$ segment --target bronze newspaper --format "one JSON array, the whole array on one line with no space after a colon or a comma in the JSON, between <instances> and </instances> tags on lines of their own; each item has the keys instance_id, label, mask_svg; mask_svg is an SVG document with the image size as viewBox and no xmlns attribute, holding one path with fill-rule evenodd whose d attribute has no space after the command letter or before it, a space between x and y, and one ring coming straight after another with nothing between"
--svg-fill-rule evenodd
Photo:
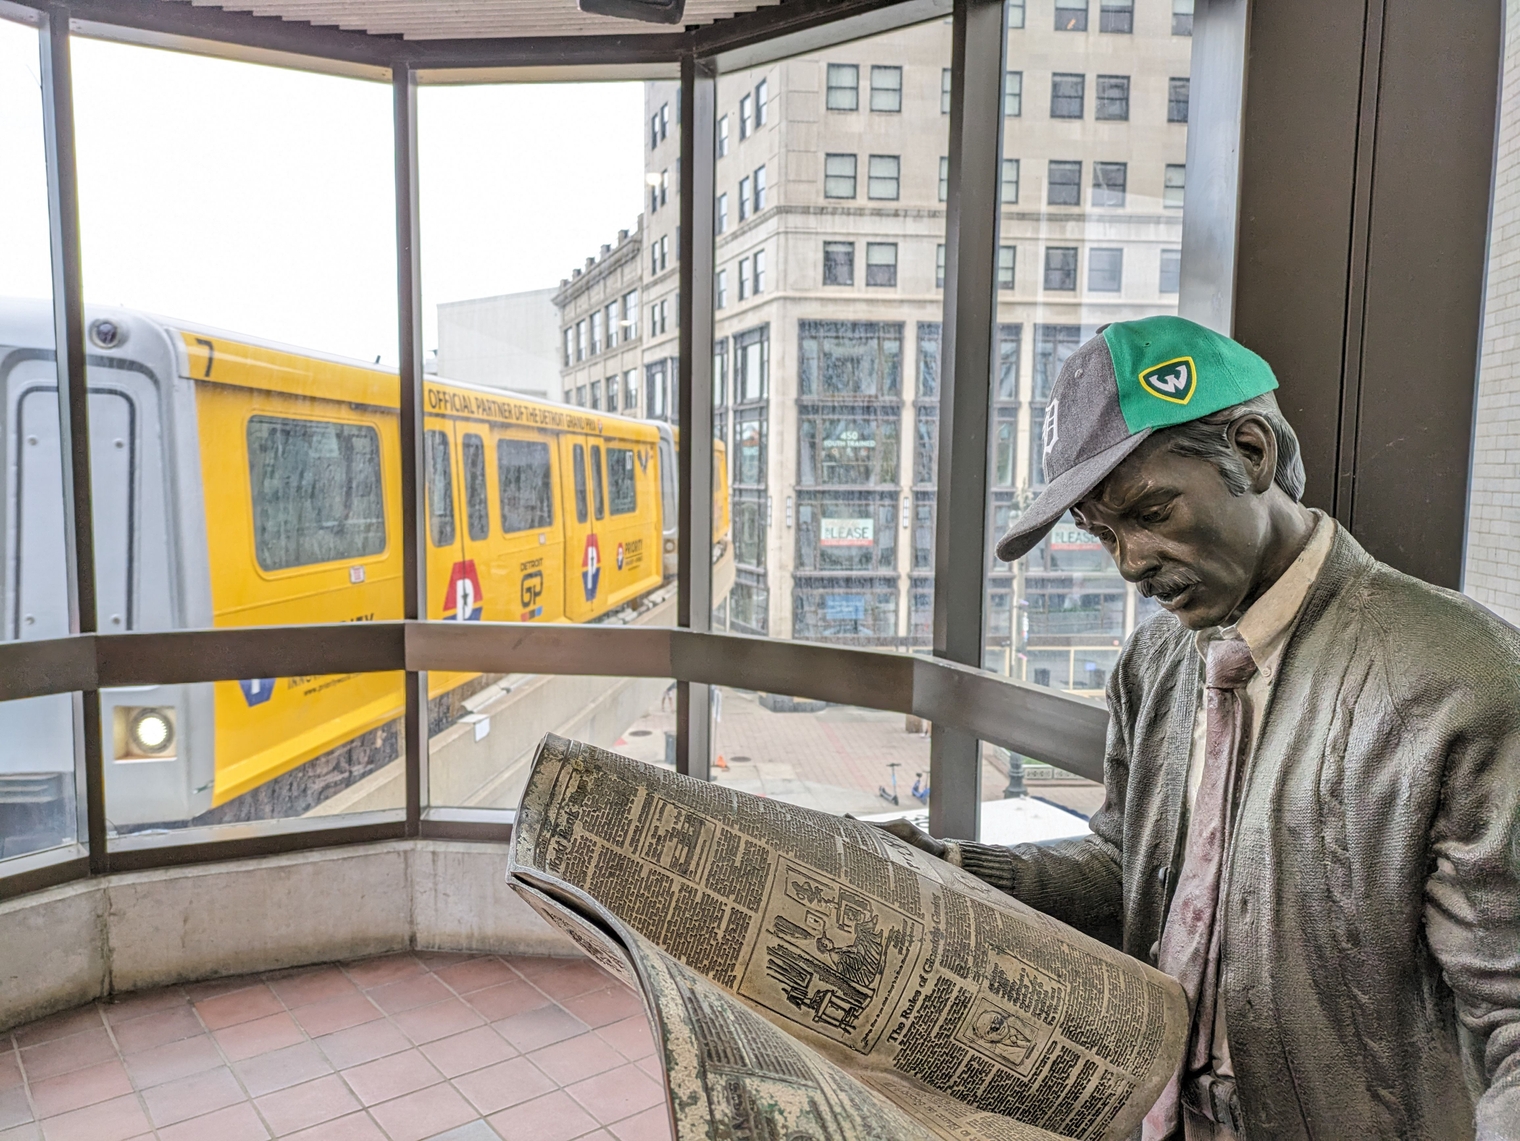
<instances>
[{"instance_id":1,"label":"bronze newspaper","mask_svg":"<svg viewBox=\"0 0 1520 1141\"><path fill-rule=\"evenodd\" d=\"M867 825L699 781L552 735L540 747L516 819L508 875L514 889L646 999L661 1044L676 1141L930 1139L1017 1141L1062 1137L1115 1141L1132 1133L1170 1076L1182 1052L1189 1012L1175 981Z\"/></svg>"}]
</instances>

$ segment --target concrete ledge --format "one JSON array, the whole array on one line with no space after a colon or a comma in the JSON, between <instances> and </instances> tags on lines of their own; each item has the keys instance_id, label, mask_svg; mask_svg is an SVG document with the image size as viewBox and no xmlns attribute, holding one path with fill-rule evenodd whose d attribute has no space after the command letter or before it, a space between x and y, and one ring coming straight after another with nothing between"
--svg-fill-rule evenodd
<instances>
[{"instance_id":1,"label":"concrete ledge","mask_svg":"<svg viewBox=\"0 0 1520 1141\"><path fill-rule=\"evenodd\" d=\"M505 885L505 848L498 844L415 840L317 850L272 857L107 876L71 884L0 903L0 1030L115 993L236 974L413 949L563 956L581 954L567 938L549 927Z\"/></svg>"}]
</instances>

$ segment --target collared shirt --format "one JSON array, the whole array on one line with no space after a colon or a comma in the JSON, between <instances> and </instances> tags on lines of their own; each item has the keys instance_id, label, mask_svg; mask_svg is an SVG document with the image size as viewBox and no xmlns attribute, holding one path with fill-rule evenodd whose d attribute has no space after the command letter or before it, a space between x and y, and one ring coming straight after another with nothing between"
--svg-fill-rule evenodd
<instances>
[{"instance_id":1,"label":"collared shirt","mask_svg":"<svg viewBox=\"0 0 1520 1141\"><path fill-rule=\"evenodd\" d=\"M1249 715L1249 743L1244 761L1248 764L1255 750L1263 711L1277 681L1283 652L1296 616L1330 553L1336 526L1334 520L1315 509L1316 525L1302 552L1276 582L1255 601L1235 625L1198 631L1194 640L1199 653L1206 658L1208 644L1215 639L1241 638L1247 642L1258 670L1246 684L1242 700ZM1188 809L1190 814L1202 780L1207 738L1206 705L1200 692L1193 728L1187 784ZM1215 1003L1214 1072L1222 1076L1233 1076L1225 1025L1224 1003Z\"/></svg>"}]
</instances>

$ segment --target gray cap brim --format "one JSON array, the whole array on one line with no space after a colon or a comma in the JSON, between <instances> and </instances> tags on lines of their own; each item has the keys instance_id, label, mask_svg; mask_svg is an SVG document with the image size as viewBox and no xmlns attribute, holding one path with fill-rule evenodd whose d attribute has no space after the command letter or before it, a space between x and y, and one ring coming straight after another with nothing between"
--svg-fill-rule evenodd
<instances>
[{"instance_id":1,"label":"gray cap brim","mask_svg":"<svg viewBox=\"0 0 1520 1141\"><path fill-rule=\"evenodd\" d=\"M999 559L1009 562L1016 561L1038 544L1068 510L1091 492L1151 434L1153 429L1145 428L1074 466L1049 483L997 544L996 553Z\"/></svg>"}]
</instances>

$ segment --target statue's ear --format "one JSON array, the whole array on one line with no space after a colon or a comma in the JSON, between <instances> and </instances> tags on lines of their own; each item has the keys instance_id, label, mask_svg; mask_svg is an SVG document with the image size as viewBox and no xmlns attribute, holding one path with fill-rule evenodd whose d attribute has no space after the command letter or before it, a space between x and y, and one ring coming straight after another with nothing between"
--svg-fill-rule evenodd
<instances>
[{"instance_id":1,"label":"statue's ear","mask_svg":"<svg viewBox=\"0 0 1520 1141\"><path fill-rule=\"evenodd\" d=\"M1248 413L1231 422L1227 433L1247 473L1252 490L1259 494L1268 490L1274 482L1277 459L1277 442L1275 434L1265 419L1257 413Z\"/></svg>"}]
</instances>

